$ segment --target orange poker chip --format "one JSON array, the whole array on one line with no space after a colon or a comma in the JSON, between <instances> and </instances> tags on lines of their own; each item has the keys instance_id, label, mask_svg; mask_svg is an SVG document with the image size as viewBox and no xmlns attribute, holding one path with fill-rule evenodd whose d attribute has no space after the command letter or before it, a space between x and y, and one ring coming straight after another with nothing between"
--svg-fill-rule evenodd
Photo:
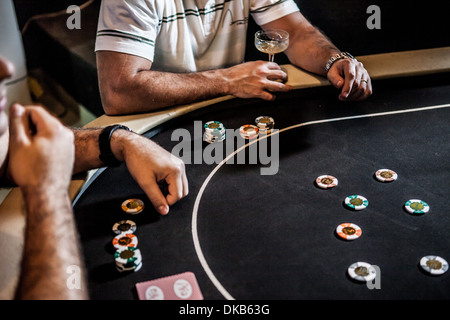
<instances>
[{"instance_id":1,"label":"orange poker chip","mask_svg":"<svg viewBox=\"0 0 450 320\"><path fill-rule=\"evenodd\" d=\"M242 125L240 128L240 134L242 138L247 139L253 139L259 136L259 129L257 126L248 124L246 125Z\"/></svg>"},{"instance_id":2,"label":"orange poker chip","mask_svg":"<svg viewBox=\"0 0 450 320\"><path fill-rule=\"evenodd\" d=\"M358 226L356 224L350 223L344 223L339 225L336 229L336 233L342 238L348 240L354 240L360 237L362 233L362 229Z\"/></svg>"},{"instance_id":3,"label":"orange poker chip","mask_svg":"<svg viewBox=\"0 0 450 320\"><path fill-rule=\"evenodd\" d=\"M139 199L128 199L122 203L121 207L124 212L131 214L137 214L143 211L145 206L144 205L143 201Z\"/></svg>"},{"instance_id":4,"label":"orange poker chip","mask_svg":"<svg viewBox=\"0 0 450 320\"><path fill-rule=\"evenodd\" d=\"M112 243L114 247L114 248L118 249L126 247L137 247L138 243L138 239L134 234L128 233L123 233L118 235L113 239Z\"/></svg>"}]
</instances>

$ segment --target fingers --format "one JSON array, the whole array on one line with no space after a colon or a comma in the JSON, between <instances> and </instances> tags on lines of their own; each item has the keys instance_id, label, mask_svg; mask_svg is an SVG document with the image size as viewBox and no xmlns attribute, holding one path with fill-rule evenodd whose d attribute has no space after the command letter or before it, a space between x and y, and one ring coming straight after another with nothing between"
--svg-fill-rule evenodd
<instances>
[{"instance_id":1,"label":"fingers","mask_svg":"<svg viewBox=\"0 0 450 320\"><path fill-rule=\"evenodd\" d=\"M149 183L147 187L144 187L144 190L147 196L152 204L159 214L164 215L168 214L169 210L169 205L167 202L166 198L164 196L162 191L156 181L156 179L150 179Z\"/></svg>"},{"instance_id":2,"label":"fingers","mask_svg":"<svg viewBox=\"0 0 450 320\"><path fill-rule=\"evenodd\" d=\"M225 77L229 84L228 93L240 98L258 98L271 101L275 99L274 93L279 92L286 92L292 89L290 86L285 84L287 80L287 75L277 63L264 61L251 61L225 69Z\"/></svg>"},{"instance_id":3,"label":"fingers","mask_svg":"<svg viewBox=\"0 0 450 320\"><path fill-rule=\"evenodd\" d=\"M18 139L23 142L27 139L31 139L36 135L58 134L63 127L62 123L43 108L36 106L29 106L25 107L19 104L15 104L11 106L10 113L10 130L12 138Z\"/></svg>"},{"instance_id":4,"label":"fingers","mask_svg":"<svg viewBox=\"0 0 450 320\"><path fill-rule=\"evenodd\" d=\"M184 164L179 160L169 169L169 173L164 180L157 182L156 177L150 178L148 181L146 186L141 186L156 210L162 215L167 215L171 206L183 198L188 195L188 181L185 173Z\"/></svg>"},{"instance_id":5,"label":"fingers","mask_svg":"<svg viewBox=\"0 0 450 320\"><path fill-rule=\"evenodd\" d=\"M335 63L327 75L329 80L336 88L341 89L341 92L339 96L339 100L344 101L350 100L357 101L365 99L372 94L372 85L370 77L367 71L361 63L355 60L345 59L346 60L341 60Z\"/></svg>"},{"instance_id":6,"label":"fingers","mask_svg":"<svg viewBox=\"0 0 450 320\"><path fill-rule=\"evenodd\" d=\"M166 200L169 205L173 205L174 204L185 196L187 195L187 187L185 186L185 182L182 176L180 175L172 175L168 177L167 176L166 181L168 185L168 193L166 197Z\"/></svg>"},{"instance_id":7,"label":"fingers","mask_svg":"<svg viewBox=\"0 0 450 320\"><path fill-rule=\"evenodd\" d=\"M27 108L27 112L29 112L30 121L30 125L34 127L33 129L39 134L50 134L57 133L63 126L61 122L56 118L51 115L48 111L41 107L36 107L32 106Z\"/></svg>"},{"instance_id":8,"label":"fingers","mask_svg":"<svg viewBox=\"0 0 450 320\"><path fill-rule=\"evenodd\" d=\"M25 115L25 108L19 104L15 104L11 106L10 111L9 124L10 122L10 138L12 141L19 142L23 143L29 141L28 128L28 122Z\"/></svg>"},{"instance_id":9,"label":"fingers","mask_svg":"<svg viewBox=\"0 0 450 320\"><path fill-rule=\"evenodd\" d=\"M292 88L288 85L284 83L287 81L287 73L277 64L272 62L268 62L266 66L267 68L267 73L263 75L261 85L261 89L260 93L259 98L270 101L274 100L277 96L273 93L280 92L289 92Z\"/></svg>"}]
</instances>

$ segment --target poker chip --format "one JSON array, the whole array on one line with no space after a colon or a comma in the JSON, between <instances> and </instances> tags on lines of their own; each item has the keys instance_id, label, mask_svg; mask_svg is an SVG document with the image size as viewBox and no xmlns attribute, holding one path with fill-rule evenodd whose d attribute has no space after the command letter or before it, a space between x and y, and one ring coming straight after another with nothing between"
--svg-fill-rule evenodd
<instances>
[{"instance_id":1,"label":"poker chip","mask_svg":"<svg viewBox=\"0 0 450 320\"><path fill-rule=\"evenodd\" d=\"M429 256L424 256L420 261L420 266L427 272L433 275L441 275L445 273L448 270L449 266L446 260L441 257L432 255L427 255Z\"/></svg>"},{"instance_id":2,"label":"poker chip","mask_svg":"<svg viewBox=\"0 0 450 320\"><path fill-rule=\"evenodd\" d=\"M428 212L430 209L429 205L425 202L421 200L415 199L411 199L413 200L408 200L405 204L405 209L410 213L414 215L421 215Z\"/></svg>"},{"instance_id":3,"label":"poker chip","mask_svg":"<svg viewBox=\"0 0 450 320\"><path fill-rule=\"evenodd\" d=\"M274 126L275 122L273 118L269 116L260 116L255 119L256 126L258 127L260 135L261 134L270 134L272 129L274 128Z\"/></svg>"},{"instance_id":4,"label":"poker chip","mask_svg":"<svg viewBox=\"0 0 450 320\"><path fill-rule=\"evenodd\" d=\"M361 210L365 209L368 205L368 200L364 197L360 195L351 195L347 197L346 196L345 203L349 208L356 210Z\"/></svg>"},{"instance_id":5,"label":"poker chip","mask_svg":"<svg viewBox=\"0 0 450 320\"><path fill-rule=\"evenodd\" d=\"M396 172L392 170L388 169L380 169L376 171L375 175L376 179L382 182L391 182L397 180L398 176Z\"/></svg>"},{"instance_id":6,"label":"poker chip","mask_svg":"<svg viewBox=\"0 0 450 320\"><path fill-rule=\"evenodd\" d=\"M129 220L123 220L114 224L112 228L113 232L117 234L126 233L134 233L136 230L136 225L133 221Z\"/></svg>"},{"instance_id":7,"label":"poker chip","mask_svg":"<svg viewBox=\"0 0 450 320\"><path fill-rule=\"evenodd\" d=\"M364 262L356 262L349 266L348 271L349 276L353 279L359 281L371 281L376 278L376 270L373 266L368 263Z\"/></svg>"},{"instance_id":8,"label":"poker chip","mask_svg":"<svg viewBox=\"0 0 450 320\"><path fill-rule=\"evenodd\" d=\"M338 185L338 179L333 176L329 175L322 175L318 177L317 176L315 183L316 181L317 186L321 188L326 189L334 187Z\"/></svg>"},{"instance_id":9,"label":"poker chip","mask_svg":"<svg viewBox=\"0 0 450 320\"><path fill-rule=\"evenodd\" d=\"M352 223L344 223L339 225L336 229L336 231L337 235L344 239L349 240L354 240L360 237L362 233L362 229L357 225Z\"/></svg>"},{"instance_id":10,"label":"poker chip","mask_svg":"<svg viewBox=\"0 0 450 320\"><path fill-rule=\"evenodd\" d=\"M120 272L131 271L139 271L142 266L142 256L140 250L136 248L120 248L115 252L114 256L116 269Z\"/></svg>"},{"instance_id":11,"label":"poker chip","mask_svg":"<svg viewBox=\"0 0 450 320\"><path fill-rule=\"evenodd\" d=\"M240 127L240 134L242 138L247 139L253 139L259 136L259 129L258 127L254 125L247 124Z\"/></svg>"},{"instance_id":12,"label":"poker chip","mask_svg":"<svg viewBox=\"0 0 450 320\"><path fill-rule=\"evenodd\" d=\"M221 122L217 121L209 121L204 124L204 127L205 131L213 133L213 132L217 132L222 130L226 128L224 126Z\"/></svg>"},{"instance_id":13,"label":"poker chip","mask_svg":"<svg viewBox=\"0 0 450 320\"><path fill-rule=\"evenodd\" d=\"M112 245L117 249L133 247L137 247L138 243L138 239L134 234L130 233L122 233L113 238Z\"/></svg>"},{"instance_id":14,"label":"poker chip","mask_svg":"<svg viewBox=\"0 0 450 320\"><path fill-rule=\"evenodd\" d=\"M203 140L209 143L217 142L222 141L226 138L226 129L222 123L218 121L210 121L204 124L204 129Z\"/></svg>"},{"instance_id":15,"label":"poker chip","mask_svg":"<svg viewBox=\"0 0 450 320\"><path fill-rule=\"evenodd\" d=\"M144 209L145 206L142 200L138 199L129 199L125 201L124 201L121 206L123 211L129 214L136 214L141 213Z\"/></svg>"}]
</instances>

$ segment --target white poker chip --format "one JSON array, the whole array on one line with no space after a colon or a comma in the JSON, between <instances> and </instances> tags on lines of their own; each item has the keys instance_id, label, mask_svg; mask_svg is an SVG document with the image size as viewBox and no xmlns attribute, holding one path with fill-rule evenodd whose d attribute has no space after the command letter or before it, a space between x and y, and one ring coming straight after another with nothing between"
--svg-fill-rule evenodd
<instances>
[{"instance_id":1,"label":"white poker chip","mask_svg":"<svg viewBox=\"0 0 450 320\"><path fill-rule=\"evenodd\" d=\"M398 175L395 171L388 169L380 169L376 171L375 175L376 179L382 182L391 182L397 180L398 176Z\"/></svg>"},{"instance_id":2,"label":"white poker chip","mask_svg":"<svg viewBox=\"0 0 450 320\"><path fill-rule=\"evenodd\" d=\"M260 116L255 119L256 126L257 125L260 130L269 129L273 129L274 127L275 122L273 118L269 116Z\"/></svg>"},{"instance_id":3,"label":"white poker chip","mask_svg":"<svg viewBox=\"0 0 450 320\"><path fill-rule=\"evenodd\" d=\"M318 177L317 177L315 183L316 181L317 186L323 189L327 189L332 188L338 185L338 179L333 176L329 175L322 175Z\"/></svg>"},{"instance_id":4,"label":"white poker chip","mask_svg":"<svg viewBox=\"0 0 450 320\"><path fill-rule=\"evenodd\" d=\"M130 220L123 220L118 222L113 225L112 229L115 234L128 233L133 233L135 232L137 227L135 223L136 222L134 222Z\"/></svg>"},{"instance_id":5,"label":"white poker chip","mask_svg":"<svg viewBox=\"0 0 450 320\"><path fill-rule=\"evenodd\" d=\"M428 256L424 256L420 261L420 266L427 272L433 275L441 275L448 271L449 267L448 263L446 260L441 257L437 256L430 255Z\"/></svg>"},{"instance_id":6,"label":"white poker chip","mask_svg":"<svg viewBox=\"0 0 450 320\"><path fill-rule=\"evenodd\" d=\"M364 262L356 262L349 266L348 271L349 276L353 279L357 280L358 281L371 281L376 278L376 270L371 264Z\"/></svg>"},{"instance_id":7,"label":"white poker chip","mask_svg":"<svg viewBox=\"0 0 450 320\"><path fill-rule=\"evenodd\" d=\"M347 197L346 196L345 203L349 208L356 210L361 210L365 209L368 205L369 204L368 200L364 197L360 195L351 195Z\"/></svg>"}]
</instances>

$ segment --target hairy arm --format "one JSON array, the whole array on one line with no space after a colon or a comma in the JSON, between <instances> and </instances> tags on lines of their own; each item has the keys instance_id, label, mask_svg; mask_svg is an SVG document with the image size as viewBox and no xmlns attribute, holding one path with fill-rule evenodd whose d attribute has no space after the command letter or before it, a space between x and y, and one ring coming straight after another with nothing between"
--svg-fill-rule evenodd
<instances>
[{"instance_id":1,"label":"hairy arm","mask_svg":"<svg viewBox=\"0 0 450 320\"><path fill-rule=\"evenodd\" d=\"M22 275L18 292L18 298L22 299L53 300L57 299L66 300L88 299L86 279L84 277L84 264L81 258L77 229L74 222L71 204L67 191L61 188L40 185L42 187L23 187L22 191L26 205L27 213L27 224L25 238L24 257L22 263ZM81 287L70 287L71 283L69 278L72 274L70 270L74 265L80 272L74 275L74 283Z\"/></svg>"},{"instance_id":2,"label":"hairy arm","mask_svg":"<svg viewBox=\"0 0 450 320\"><path fill-rule=\"evenodd\" d=\"M120 161L124 161L131 175L143 190L157 211L161 214L168 214L170 206L188 194L188 183L184 164L180 159L173 156L167 151L149 139L134 133L124 130L115 130L110 141L112 151L115 157ZM99 158L100 153L98 139L102 129L99 128L95 129L74 129L75 143L75 156L74 173L105 166ZM158 184L163 181L167 182L168 190L166 194L163 194Z\"/></svg>"},{"instance_id":3,"label":"hairy arm","mask_svg":"<svg viewBox=\"0 0 450 320\"><path fill-rule=\"evenodd\" d=\"M87 289L84 277L84 267L79 248L77 232L75 226L68 190L74 160L73 133L43 109L38 107L29 107L25 108L19 105L13 105L10 110L10 148L8 172L13 182L19 186L23 194L27 212L24 248L21 277L17 294L20 299L83 299L87 297ZM80 288L69 287L67 282L70 275L66 272L71 265L78 267Z\"/></svg>"},{"instance_id":4,"label":"hairy arm","mask_svg":"<svg viewBox=\"0 0 450 320\"><path fill-rule=\"evenodd\" d=\"M296 12L261 26L265 29L283 29L289 32L290 36L290 46L285 52L291 63L311 72L321 75L325 75L325 66L330 57L340 52L338 48L322 33L315 27L300 13Z\"/></svg>"},{"instance_id":5,"label":"hairy arm","mask_svg":"<svg viewBox=\"0 0 450 320\"><path fill-rule=\"evenodd\" d=\"M286 79L286 75L277 64L269 63L260 61L241 64L229 68L190 73L177 73L163 72L151 70L152 62L140 57L111 51L99 51L97 55L97 60L99 79L99 84L103 106L106 113L110 115L126 114L153 111L164 107L185 104L230 94L240 98L257 97L271 101L275 97L267 91L286 91L290 88L283 84L271 80Z\"/></svg>"},{"instance_id":6,"label":"hairy arm","mask_svg":"<svg viewBox=\"0 0 450 320\"><path fill-rule=\"evenodd\" d=\"M287 50L285 51L291 63L311 72L327 77L331 84L342 91L339 96L339 100L364 100L372 94L372 88L370 76L367 71L361 63L352 59L343 59L336 61L327 73L325 67L329 59L340 52L340 51L330 40L308 21L300 12L296 12L261 26L265 29L272 28L279 29L283 29L289 32L290 36L290 44Z\"/></svg>"}]
</instances>

